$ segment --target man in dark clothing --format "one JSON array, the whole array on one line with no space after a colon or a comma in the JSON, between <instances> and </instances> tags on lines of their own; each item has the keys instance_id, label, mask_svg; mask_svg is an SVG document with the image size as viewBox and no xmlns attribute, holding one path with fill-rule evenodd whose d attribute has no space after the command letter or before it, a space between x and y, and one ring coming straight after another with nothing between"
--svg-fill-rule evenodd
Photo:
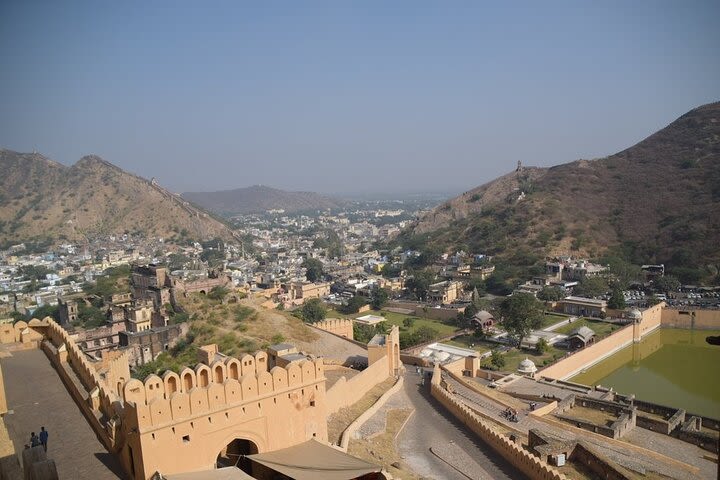
<instances>
[{"instance_id":1,"label":"man in dark clothing","mask_svg":"<svg viewBox=\"0 0 720 480\"><path fill-rule=\"evenodd\" d=\"M39 440L43 447L45 452L47 452L48 433L43 426L39 435Z\"/></svg>"},{"instance_id":2,"label":"man in dark clothing","mask_svg":"<svg viewBox=\"0 0 720 480\"><path fill-rule=\"evenodd\" d=\"M36 432L32 432L31 435L30 443L31 447L35 447L40 445L40 441L38 436L34 433Z\"/></svg>"}]
</instances>

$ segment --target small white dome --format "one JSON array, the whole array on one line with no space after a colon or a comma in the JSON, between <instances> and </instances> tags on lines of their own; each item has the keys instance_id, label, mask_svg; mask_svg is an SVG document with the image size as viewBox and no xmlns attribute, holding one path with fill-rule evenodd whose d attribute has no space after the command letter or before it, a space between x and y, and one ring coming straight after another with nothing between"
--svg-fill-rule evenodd
<instances>
[{"instance_id":1,"label":"small white dome","mask_svg":"<svg viewBox=\"0 0 720 480\"><path fill-rule=\"evenodd\" d=\"M627 313L626 316L628 319L635 320L642 320L642 314L639 309L635 308L631 308Z\"/></svg>"},{"instance_id":2,"label":"small white dome","mask_svg":"<svg viewBox=\"0 0 720 480\"><path fill-rule=\"evenodd\" d=\"M519 367L518 366L518 371L522 373L534 373L537 371L537 367L535 366L534 362L526 358L525 360L521 361Z\"/></svg>"}]
</instances>

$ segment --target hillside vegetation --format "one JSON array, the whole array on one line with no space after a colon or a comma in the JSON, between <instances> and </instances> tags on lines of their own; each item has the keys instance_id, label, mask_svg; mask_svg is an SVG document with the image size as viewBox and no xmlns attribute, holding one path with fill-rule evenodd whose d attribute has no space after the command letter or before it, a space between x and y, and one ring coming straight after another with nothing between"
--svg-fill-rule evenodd
<instances>
[{"instance_id":1,"label":"hillside vegetation","mask_svg":"<svg viewBox=\"0 0 720 480\"><path fill-rule=\"evenodd\" d=\"M220 214L227 215L253 213L258 213L273 209L282 209L288 212L294 212L314 210L320 210L339 207L341 203L337 200L311 192L291 192L260 185L243 188L212 192L186 192L181 195L192 202L210 211Z\"/></svg>"},{"instance_id":2,"label":"hillside vegetation","mask_svg":"<svg viewBox=\"0 0 720 480\"><path fill-rule=\"evenodd\" d=\"M225 225L174 196L155 183L126 172L96 156L85 156L70 168L38 154L19 153L0 148L0 244L13 243L44 238L79 240L100 235L131 233L168 238L204 239L218 237L229 239L232 234Z\"/></svg>"},{"instance_id":3,"label":"hillside vegetation","mask_svg":"<svg viewBox=\"0 0 720 480\"><path fill-rule=\"evenodd\" d=\"M178 299L180 307L183 311L182 317L189 322L189 333L169 352L164 352L154 361L138 369L135 374L137 378L142 378L151 373L160 373L168 369L178 372L185 366L194 366L197 362L197 351L199 347L209 344L217 344L220 351L227 355L238 357L245 353L252 353L273 344L288 342L298 345L316 340L318 335L304 324L301 320L283 312L260 308L261 299L249 298L243 299L236 303L226 303L212 295L196 293Z\"/></svg>"},{"instance_id":4,"label":"hillside vegetation","mask_svg":"<svg viewBox=\"0 0 720 480\"><path fill-rule=\"evenodd\" d=\"M501 264L529 267L536 265L546 256L564 254L597 258L612 256L637 264L663 263L686 283L717 277L720 266L720 148L720 103L713 103L694 109L634 146L609 157L593 160L581 160L549 168L523 168L465 193L439 206L421 218L401 235L399 242L408 247L437 252L459 250L497 255Z\"/></svg>"}]
</instances>

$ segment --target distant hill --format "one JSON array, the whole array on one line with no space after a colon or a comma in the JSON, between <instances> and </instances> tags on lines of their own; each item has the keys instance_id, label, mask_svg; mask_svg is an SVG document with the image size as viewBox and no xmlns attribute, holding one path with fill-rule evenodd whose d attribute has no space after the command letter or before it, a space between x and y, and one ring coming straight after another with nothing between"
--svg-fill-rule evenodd
<instances>
[{"instance_id":1,"label":"distant hill","mask_svg":"<svg viewBox=\"0 0 720 480\"><path fill-rule=\"evenodd\" d=\"M400 236L403 242L443 250L462 249L499 255L514 264L532 264L548 254L571 254L595 257L608 254L623 258L637 264L652 262L665 263L688 282L717 275L720 268L720 126L720 103L713 103L692 110L666 127L626 150L602 159L580 160L550 168L525 167L478 187L442 204L421 218Z\"/></svg>"},{"instance_id":2,"label":"distant hill","mask_svg":"<svg viewBox=\"0 0 720 480\"><path fill-rule=\"evenodd\" d=\"M212 192L183 192L182 197L210 211L224 215L256 213L274 209L282 209L288 212L292 212L327 209L341 207L341 201L311 192L290 192L260 185L255 185L249 187Z\"/></svg>"},{"instance_id":3,"label":"distant hill","mask_svg":"<svg viewBox=\"0 0 720 480\"><path fill-rule=\"evenodd\" d=\"M58 163L39 154L20 153L0 148L0 243L4 244L44 238L79 240L105 234L139 233L166 238L204 239L218 237L230 239L233 233L227 226L167 191L156 183L129 173L96 156L86 156L70 167Z\"/></svg>"}]
</instances>

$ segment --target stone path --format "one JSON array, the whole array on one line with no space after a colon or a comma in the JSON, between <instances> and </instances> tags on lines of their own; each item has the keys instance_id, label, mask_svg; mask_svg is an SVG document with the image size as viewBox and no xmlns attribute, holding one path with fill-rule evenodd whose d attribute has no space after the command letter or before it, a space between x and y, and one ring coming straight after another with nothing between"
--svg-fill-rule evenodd
<instances>
[{"instance_id":1,"label":"stone path","mask_svg":"<svg viewBox=\"0 0 720 480\"><path fill-rule=\"evenodd\" d=\"M3 372L9 412L4 419L16 451L21 452L30 437L32 431L38 432L43 425L49 433L48 457L54 459L60 479L114 479L123 477L121 468L115 457L107 452L99 441L43 352L38 350L13 352L11 356L0 359Z\"/></svg>"},{"instance_id":2,"label":"stone path","mask_svg":"<svg viewBox=\"0 0 720 480\"><path fill-rule=\"evenodd\" d=\"M437 401L430 394L428 380L421 384L421 377L411 369L405 375L403 390L397 394L415 411L398 437L398 451L415 473L426 478L454 480L481 479L521 479L526 477L506 461L455 418Z\"/></svg>"}]
</instances>

